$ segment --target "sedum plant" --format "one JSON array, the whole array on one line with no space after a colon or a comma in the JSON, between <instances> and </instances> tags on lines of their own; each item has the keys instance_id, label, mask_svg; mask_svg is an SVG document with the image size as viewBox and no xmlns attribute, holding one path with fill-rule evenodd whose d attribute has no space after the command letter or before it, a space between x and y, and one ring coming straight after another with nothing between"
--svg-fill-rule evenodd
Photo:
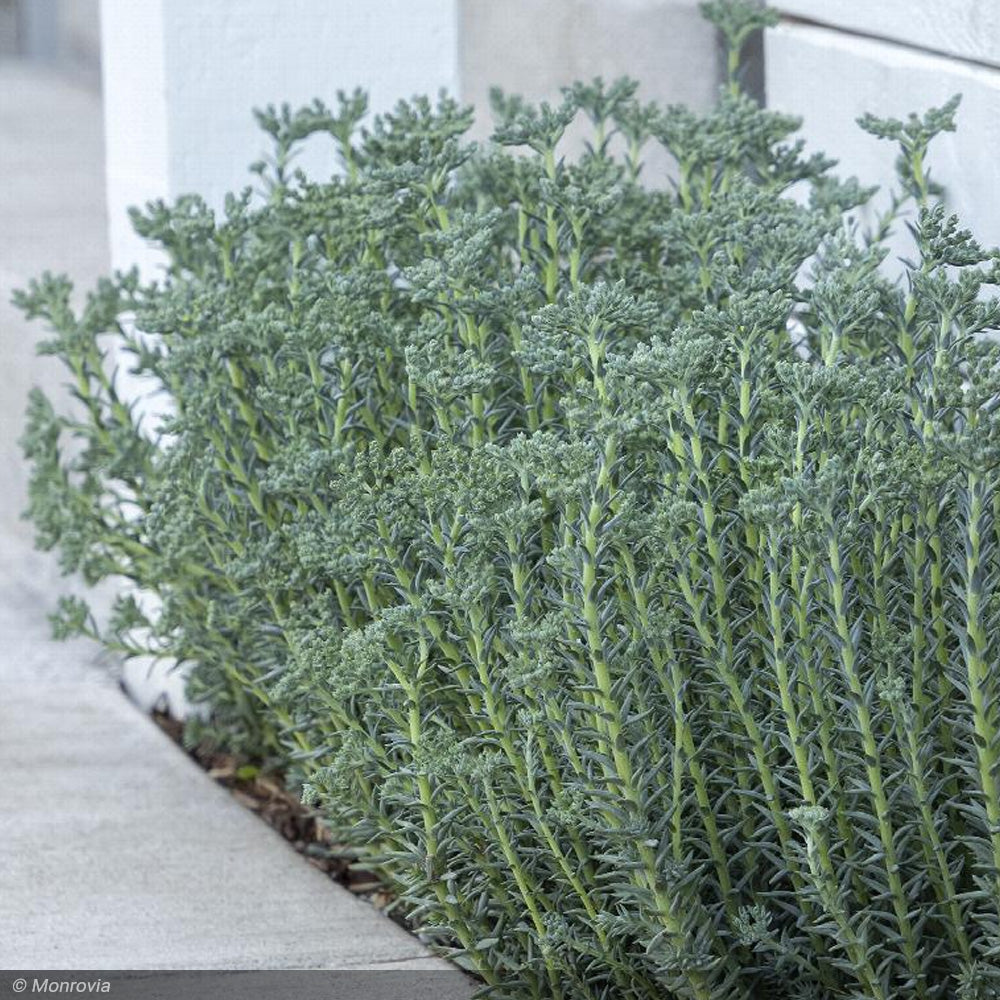
<instances>
[{"instance_id":1,"label":"sedum plant","mask_svg":"<svg viewBox=\"0 0 1000 1000\"><path fill-rule=\"evenodd\" d=\"M100 284L74 313L67 281L45 275L17 299L55 331L42 348L66 363L80 407L67 417L34 391L24 445L33 467L29 513L43 548L58 548L65 570L132 581L100 626L81 601L62 602L57 629L92 635L125 655L152 654L190 665L190 695L206 707L213 737L283 772L367 863L380 867L416 926L500 998L983 1000L1000 992L1000 472L1000 353L984 334L1000 322L998 260L944 211L927 170L928 143L953 125L957 102L904 121L863 118L862 127L899 147L901 187L869 232L857 220L874 191L833 177L829 159L804 154L795 119L756 106L733 77L708 115L639 103L633 82L574 84L556 107L495 94L496 133L484 149L465 141L472 114L448 98L407 102L363 128L365 96L257 114L275 152L255 166L262 192L233 195L218 216L195 196L134 213L135 228L166 251L170 266L157 284L126 274ZM296 145L317 133L331 140L342 169L319 182L293 169ZM745 3L706 4L734 50L771 15ZM147 376L169 417L153 422L121 393L115 358ZM915 249L897 280L886 276L887 237L905 221ZM643 151L659 144L677 165L668 184L643 172ZM585 151L568 156L562 135L581 115L593 125Z\"/></svg>"}]
</instances>

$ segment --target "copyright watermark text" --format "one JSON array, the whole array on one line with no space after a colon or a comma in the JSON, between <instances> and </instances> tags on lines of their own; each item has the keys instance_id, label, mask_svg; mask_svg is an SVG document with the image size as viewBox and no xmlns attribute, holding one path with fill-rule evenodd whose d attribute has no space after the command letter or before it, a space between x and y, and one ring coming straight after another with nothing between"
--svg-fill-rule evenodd
<instances>
[{"instance_id":1,"label":"copyright watermark text","mask_svg":"<svg viewBox=\"0 0 1000 1000\"><path fill-rule=\"evenodd\" d=\"M43 978L35 978L29 979L22 977L14 980L11 985L13 992L18 993L27 993L88 994L111 993L111 985L110 980L103 979L85 980L78 980Z\"/></svg>"},{"instance_id":2,"label":"copyright watermark text","mask_svg":"<svg viewBox=\"0 0 1000 1000\"><path fill-rule=\"evenodd\" d=\"M218 970L152 970L22 969L0 971L0 999L54 995L78 997L90 994L111 996L116 1000L361 1000L468 1000L475 987L458 969L426 970Z\"/></svg>"}]
</instances>

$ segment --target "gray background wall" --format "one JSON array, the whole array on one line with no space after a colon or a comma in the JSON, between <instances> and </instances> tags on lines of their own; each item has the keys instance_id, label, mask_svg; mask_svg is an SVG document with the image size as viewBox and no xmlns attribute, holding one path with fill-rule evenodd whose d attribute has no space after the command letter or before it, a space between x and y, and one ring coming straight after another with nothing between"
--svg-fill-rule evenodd
<instances>
[{"instance_id":1,"label":"gray background wall","mask_svg":"<svg viewBox=\"0 0 1000 1000\"><path fill-rule=\"evenodd\" d=\"M64 74L74 75L92 86L98 86L100 73L100 45L99 0L0 0L0 58L22 57L55 66Z\"/></svg>"},{"instance_id":2,"label":"gray background wall","mask_svg":"<svg viewBox=\"0 0 1000 1000\"><path fill-rule=\"evenodd\" d=\"M494 84L533 100L558 100L560 87L572 81L601 75L607 80L626 74L640 81L642 98L667 102L683 102L702 109L713 101L718 81L718 49L713 31L699 15L697 0L504 0L500 2L464 0L460 3L459 70L463 98L486 110L489 90ZM478 128L485 134L488 124L485 120Z\"/></svg>"},{"instance_id":3,"label":"gray background wall","mask_svg":"<svg viewBox=\"0 0 1000 1000\"><path fill-rule=\"evenodd\" d=\"M490 135L492 123L488 93L494 85L534 102L559 103L561 86L601 75L607 83L624 74L640 82L639 98L662 103L683 103L702 110L712 105L721 78L720 50L714 30L701 17L696 0L461 0L459 7L459 79L462 98L477 107L477 119L473 135L481 141ZM661 185L674 169L665 152L650 144L646 151L645 175L648 183ZM584 134L585 122L576 124L577 136Z\"/></svg>"}]
</instances>

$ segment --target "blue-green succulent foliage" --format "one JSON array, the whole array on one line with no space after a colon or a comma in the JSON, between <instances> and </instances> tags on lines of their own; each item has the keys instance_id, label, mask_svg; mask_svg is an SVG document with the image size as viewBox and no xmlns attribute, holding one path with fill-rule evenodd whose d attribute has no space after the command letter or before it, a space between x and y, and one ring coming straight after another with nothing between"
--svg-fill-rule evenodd
<instances>
[{"instance_id":1,"label":"blue-green succulent foliage","mask_svg":"<svg viewBox=\"0 0 1000 1000\"><path fill-rule=\"evenodd\" d=\"M42 547L59 549L66 570L133 581L100 627L78 600L61 606L60 631L93 633L124 653L155 652L191 666L190 695L207 706L216 739L276 767L395 888L415 925L504 998L868 998L872 1000L1000 996L1000 418L1000 352L988 337L1000 311L983 290L1000 279L997 260L943 211L926 168L929 141L954 125L956 102L905 122L864 119L864 128L900 146L900 190L869 232L855 221L873 191L832 176L830 160L804 154L793 118L757 107L732 78L709 114L640 104L630 81L570 86L557 108L497 95L495 142L477 150L465 138L472 114L452 101L413 100L363 128L364 96L259 114L275 153L256 166L264 196L234 195L218 217L195 196L135 213L136 229L168 251L169 273L156 285L127 274L101 283L76 314L64 279L42 277L18 301L56 331L43 348L66 362L80 407L63 417L39 391L32 394L25 448L33 467L30 512ZM153 434L111 373L109 345L157 386L150 405L171 414ZM293 168L296 144L319 133L331 140L343 167L332 180L312 180ZM732 51L772 16L747 3L711 3ZM888 235L905 221L916 248L899 281L884 277ZM675 161L671 183L642 172L643 154L661 146ZM593 126L584 152L565 155L564 131L582 117Z\"/></svg>"}]
</instances>

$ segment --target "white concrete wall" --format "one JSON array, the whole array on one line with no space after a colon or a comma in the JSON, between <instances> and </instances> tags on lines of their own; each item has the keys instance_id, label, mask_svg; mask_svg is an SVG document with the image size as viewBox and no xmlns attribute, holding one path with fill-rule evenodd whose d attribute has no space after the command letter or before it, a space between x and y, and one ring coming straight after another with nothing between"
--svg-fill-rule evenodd
<instances>
[{"instance_id":1,"label":"white concrete wall","mask_svg":"<svg viewBox=\"0 0 1000 1000\"><path fill-rule=\"evenodd\" d=\"M896 152L890 143L878 141L858 128L854 120L864 112L899 117L944 103L952 94L962 93L957 133L941 135L930 149L929 164L933 177L946 185L948 205L981 240L991 245L1000 242L1000 4L995 0L882 0L874 5L847 0L779 0L786 17L781 25L767 33L765 44L766 89L768 105L804 116L804 135L812 146L841 160L840 173L858 175L863 182L892 185ZM908 250L902 237L896 246Z\"/></svg>"},{"instance_id":2,"label":"white concrete wall","mask_svg":"<svg viewBox=\"0 0 1000 1000\"><path fill-rule=\"evenodd\" d=\"M1000 65L1000 5L994 0L875 0L871 3L860 0L776 0L774 4L787 15L964 59Z\"/></svg>"},{"instance_id":3,"label":"white concrete wall","mask_svg":"<svg viewBox=\"0 0 1000 1000\"><path fill-rule=\"evenodd\" d=\"M158 197L170 197L170 152L167 139L168 122L163 13L161 0L148 0L140 5L123 0L102 0L101 24L102 32L101 54L105 144L106 196L112 266L124 270L136 262L148 266L157 259L131 230L126 209Z\"/></svg>"},{"instance_id":4,"label":"white concrete wall","mask_svg":"<svg viewBox=\"0 0 1000 1000\"><path fill-rule=\"evenodd\" d=\"M218 208L227 191L238 190L252 181L246 167L265 149L264 138L252 118L251 108L271 103L304 104L319 96L332 103L337 89L368 88L373 109L386 110L401 97L458 88L456 0L379 0L374 4L349 0L212 0L101 0L102 50L111 253L116 268L138 263L153 267L155 260L132 232L125 215L127 207L158 197L172 198L195 190ZM318 174L334 169L331 149L315 149L302 163Z\"/></svg>"}]
</instances>

